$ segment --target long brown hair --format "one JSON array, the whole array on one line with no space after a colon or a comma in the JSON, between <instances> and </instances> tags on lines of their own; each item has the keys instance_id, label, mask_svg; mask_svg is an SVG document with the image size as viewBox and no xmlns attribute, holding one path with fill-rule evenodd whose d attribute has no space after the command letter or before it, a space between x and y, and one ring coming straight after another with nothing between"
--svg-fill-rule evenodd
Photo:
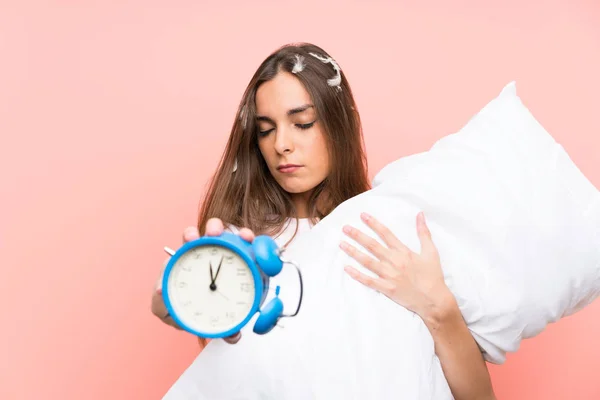
<instances>
[{"instance_id":1,"label":"long brown hair","mask_svg":"<svg viewBox=\"0 0 600 400\"><path fill-rule=\"evenodd\" d=\"M309 201L309 218L313 223L325 217L342 202L369 189L368 169L359 114L348 82L342 70L340 88L328 85L328 79L335 77L336 72L330 63L326 63L310 53L323 57L330 57L324 50L312 44L302 43L283 46L268 56L256 71L244 93L225 149L216 172L210 182L199 214L198 225L200 235L204 234L206 221L214 217L220 218L226 226L248 227L256 234L274 235L280 232L289 218L298 218L290 195L282 189L270 173L258 147L255 96L260 85L272 79L281 71L291 72L299 57L303 59L304 69L295 75L304 86L310 95L318 117L324 128L332 166L330 175L312 191ZM238 168L233 172L235 164Z\"/></svg>"}]
</instances>

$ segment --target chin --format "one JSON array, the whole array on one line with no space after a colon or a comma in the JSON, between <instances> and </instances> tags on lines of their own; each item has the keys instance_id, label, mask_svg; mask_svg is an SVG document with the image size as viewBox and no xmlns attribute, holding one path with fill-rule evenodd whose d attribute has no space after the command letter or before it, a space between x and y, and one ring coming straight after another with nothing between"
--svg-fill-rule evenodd
<instances>
[{"instance_id":1,"label":"chin","mask_svg":"<svg viewBox=\"0 0 600 400\"><path fill-rule=\"evenodd\" d=\"M300 194L308 192L313 189L316 185L299 184L301 183L295 184L289 184L289 182L279 182L280 186L288 193L291 194Z\"/></svg>"},{"instance_id":2,"label":"chin","mask_svg":"<svg viewBox=\"0 0 600 400\"><path fill-rule=\"evenodd\" d=\"M296 187L282 186L282 187L287 193L292 194L300 194L305 193L311 190L310 188L306 188L302 187L303 188Z\"/></svg>"}]
</instances>

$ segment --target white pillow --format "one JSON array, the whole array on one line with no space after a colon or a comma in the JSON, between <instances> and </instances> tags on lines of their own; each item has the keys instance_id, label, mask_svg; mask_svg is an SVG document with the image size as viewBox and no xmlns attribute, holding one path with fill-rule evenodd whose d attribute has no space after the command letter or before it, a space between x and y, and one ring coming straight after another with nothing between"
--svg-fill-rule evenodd
<instances>
[{"instance_id":1,"label":"white pillow","mask_svg":"<svg viewBox=\"0 0 600 400\"><path fill-rule=\"evenodd\" d=\"M550 323L581 309L600 295L600 193L576 167L565 152L523 106L512 82L459 131L438 141L429 151L400 159L386 167L375 177L373 189L344 202L312 229L295 240L285 253L302 267L305 286L304 300L299 316L282 321L286 329L275 329L265 336L254 335L249 325L239 343L232 346L213 340L163 398L168 399L205 399L228 398L261 399L387 399L406 398L439 400L452 398L429 332L420 318L382 295L349 278L342 268L349 264L366 271L339 249L340 240L347 240L341 228L349 223L376 237L360 220L360 212L369 212L390 228L409 247L419 252L415 215L423 209L442 262L446 281L456 298L465 320L488 361L502 364L507 352L516 351L524 338L535 336Z\"/></svg>"},{"instance_id":2,"label":"white pillow","mask_svg":"<svg viewBox=\"0 0 600 400\"><path fill-rule=\"evenodd\" d=\"M600 295L600 193L584 176L565 151L536 120L517 95L515 83L511 82L458 132L442 138L429 151L404 158L389 164L375 176L373 190L344 203L314 228L304 246L314 247L313 243L330 241L331 246L342 237L338 232L343 224L350 222L374 236L358 219L360 211L368 211L386 224L411 248L419 250L413 219L419 210L424 211L435 242L440 253L447 283L457 299L464 317L489 362L503 363L506 352L516 351L522 339L537 335L549 324L586 306ZM339 260L339 269L346 263L356 264L349 258Z\"/></svg>"}]
</instances>

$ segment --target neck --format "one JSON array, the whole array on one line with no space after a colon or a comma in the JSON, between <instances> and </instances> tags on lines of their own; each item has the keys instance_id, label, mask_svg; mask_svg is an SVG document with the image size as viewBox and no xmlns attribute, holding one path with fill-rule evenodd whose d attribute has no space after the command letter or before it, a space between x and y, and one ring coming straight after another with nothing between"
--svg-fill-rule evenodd
<instances>
[{"instance_id":1,"label":"neck","mask_svg":"<svg viewBox=\"0 0 600 400\"><path fill-rule=\"evenodd\" d=\"M311 192L307 192L303 193L299 193L292 196L292 200L294 204L298 218L308 218L308 200L310 196Z\"/></svg>"}]
</instances>

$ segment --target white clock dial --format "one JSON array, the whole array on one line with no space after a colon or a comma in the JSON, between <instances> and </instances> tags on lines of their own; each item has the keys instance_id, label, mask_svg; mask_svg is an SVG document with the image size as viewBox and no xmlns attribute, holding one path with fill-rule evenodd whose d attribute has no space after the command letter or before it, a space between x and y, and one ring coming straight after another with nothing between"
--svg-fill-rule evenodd
<instances>
[{"instance_id":1,"label":"white clock dial","mask_svg":"<svg viewBox=\"0 0 600 400\"><path fill-rule=\"evenodd\" d=\"M208 245L191 249L179 258L169 274L168 293L171 305L180 319L193 329L205 333L213 334L223 332L233 328L244 320L250 311L255 299L255 283L251 271L246 263L237 253L224 247L213 245Z\"/></svg>"}]
</instances>

